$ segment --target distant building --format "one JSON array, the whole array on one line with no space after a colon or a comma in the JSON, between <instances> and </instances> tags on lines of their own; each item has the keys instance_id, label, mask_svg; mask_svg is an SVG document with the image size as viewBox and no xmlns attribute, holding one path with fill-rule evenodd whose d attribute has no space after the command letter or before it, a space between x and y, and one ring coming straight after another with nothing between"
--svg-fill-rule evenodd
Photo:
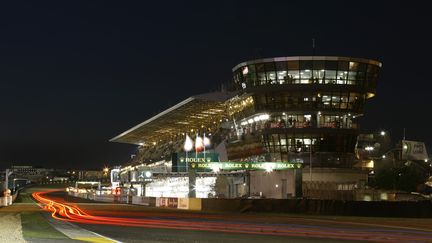
<instances>
[{"instance_id":1,"label":"distant building","mask_svg":"<svg viewBox=\"0 0 432 243\"><path fill-rule=\"evenodd\" d=\"M28 165L13 165L11 168L12 173L13 171L12 178L21 178L30 180L32 182L36 182L34 183L40 182L44 180L51 175L51 173L55 170L44 168L36 167Z\"/></svg>"},{"instance_id":2,"label":"distant building","mask_svg":"<svg viewBox=\"0 0 432 243\"><path fill-rule=\"evenodd\" d=\"M389 156L391 156L390 151L392 147L391 140L390 136L384 131L380 131L372 133L363 133L358 135L357 141L355 149L355 155L359 162L354 165L354 167L361 168L366 168L372 170L376 167L382 164L382 160Z\"/></svg>"},{"instance_id":3,"label":"distant building","mask_svg":"<svg viewBox=\"0 0 432 243\"><path fill-rule=\"evenodd\" d=\"M101 170L79 170L77 171L78 175L78 180L93 180L98 181L104 179L108 179L108 175L107 175Z\"/></svg>"}]
</instances>

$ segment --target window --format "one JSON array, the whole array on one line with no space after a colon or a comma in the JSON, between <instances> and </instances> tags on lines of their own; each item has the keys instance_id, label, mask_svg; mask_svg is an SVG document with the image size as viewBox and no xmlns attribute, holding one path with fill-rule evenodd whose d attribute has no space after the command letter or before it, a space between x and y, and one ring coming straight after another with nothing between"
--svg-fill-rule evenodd
<instances>
[{"instance_id":1,"label":"window","mask_svg":"<svg viewBox=\"0 0 432 243\"><path fill-rule=\"evenodd\" d=\"M358 69L359 63L355 62L349 62L349 70L352 71L357 71Z\"/></svg>"},{"instance_id":2,"label":"window","mask_svg":"<svg viewBox=\"0 0 432 243\"><path fill-rule=\"evenodd\" d=\"M276 62L277 76L277 82L280 84L287 83L287 63L285 62Z\"/></svg>"},{"instance_id":3,"label":"window","mask_svg":"<svg viewBox=\"0 0 432 243\"><path fill-rule=\"evenodd\" d=\"M267 72L267 83L270 84L276 84L277 79L276 78L276 74L273 70L272 72Z\"/></svg>"},{"instance_id":4,"label":"window","mask_svg":"<svg viewBox=\"0 0 432 243\"><path fill-rule=\"evenodd\" d=\"M324 83L325 71L324 69L314 69L313 71L313 75L314 83L320 83L320 84Z\"/></svg>"},{"instance_id":5,"label":"window","mask_svg":"<svg viewBox=\"0 0 432 243\"><path fill-rule=\"evenodd\" d=\"M336 84L336 71L334 70L326 70L325 73L325 78L326 84Z\"/></svg>"},{"instance_id":6,"label":"window","mask_svg":"<svg viewBox=\"0 0 432 243\"><path fill-rule=\"evenodd\" d=\"M245 80L246 78L246 83L250 84L251 85L256 85L256 73L252 72L249 72L246 77Z\"/></svg>"},{"instance_id":7,"label":"window","mask_svg":"<svg viewBox=\"0 0 432 243\"><path fill-rule=\"evenodd\" d=\"M257 73L257 79L259 80L257 80L259 85L265 85L266 83L266 77L265 72L261 72Z\"/></svg>"},{"instance_id":8,"label":"window","mask_svg":"<svg viewBox=\"0 0 432 243\"><path fill-rule=\"evenodd\" d=\"M349 71L348 74L348 80L350 80L355 81L357 78L357 72L355 71Z\"/></svg>"},{"instance_id":9,"label":"window","mask_svg":"<svg viewBox=\"0 0 432 243\"><path fill-rule=\"evenodd\" d=\"M339 108L340 102L340 96L338 95L333 95L331 98L331 104L332 108Z\"/></svg>"},{"instance_id":10,"label":"window","mask_svg":"<svg viewBox=\"0 0 432 243\"><path fill-rule=\"evenodd\" d=\"M365 72L363 71L358 71L356 75L356 80L359 81L363 81L365 78ZM362 82L356 82L359 84Z\"/></svg>"},{"instance_id":11,"label":"window","mask_svg":"<svg viewBox=\"0 0 432 243\"><path fill-rule=\"evenodd\" d=\"M327 93L329 94L326 94L322 95L322 100L324 109L325 108L331 108L331 94Z\"/></svg>"},{"instance_id":12,"label":"window","mask_svg":"<svg viewBox=\"0 0 432 243\"><path fill-rule=\"evenodd\" d=\"M312 83L312 71L309 69L304 69L306 70L301 70L300 73L301 83L303 84Z\"/></svg>"},{"instance_id":13,"label":"window","mask_svg":"<svg viewBox=\"0 0 432 243\"><path fill-rule=\"evenodd\" d=\"M264 66L261 62L261 64L257 64L256 66L257 72L257 80L258 78L257 82L259 85L263 85L266 84L266 76L264 68Z\"/></svg>"},{"instance_id":14,"label":"window","mask_svg":"<svg viewBox=\"0 0 432 243\"><path fill-rule=\"evenodd\" d=\"M297 70L289 70L288 73L287 81L289 82L286 82L292 84L299 83L300 77L299 71Z\"/></svg>"},{"instance_id":15,"label":"window","mask_svg":"<svg viewBox=\"0 0 432 243\"><path fill-rule=\"evenodd\" d=\"M348 96L347 94L343 94L341 97L340 102L341 103L340 106L341 109L347 109L348 105Z\"/></svg>"},{"instance_id":16,"label":"window","mask_svg":"<svg viewBox=\"0 0 432 243\"><path fill-rule=\"evenodd\" d=\"M345 84L347 79L348 73L347 71L338 71L338 73L336 83L339 84Z\"/></svg>"},{"instance_id":17,"label":"window","mask_svg":"<svg viewBox=\"0 0 432 243\"><path fill-rule=\"evenodd\" d=\"M248 67L248 72L246 76L246 82L251 85L255 85L256 81L256 72L255 65L250 65L246 66Z\"/></svg>"},{"instance_id":18,"label":"window","mask_svg":"<svg viewBox=\"0 0 432 243\"><path fill-rule=\"evenodd\" d=\"M283 71L277 71L277 79L279 84L287 83L287 71L285 70Z\"/></svg>"}]
</instances>

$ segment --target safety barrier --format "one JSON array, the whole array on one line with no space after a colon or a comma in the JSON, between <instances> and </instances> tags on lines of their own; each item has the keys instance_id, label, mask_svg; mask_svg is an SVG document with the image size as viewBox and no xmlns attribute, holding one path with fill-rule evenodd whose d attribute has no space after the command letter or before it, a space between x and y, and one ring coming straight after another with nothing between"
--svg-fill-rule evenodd
<instances>
[{"instance_id":1,"label":"safety barrier","mask_svg":"<svg viewBox=\"0 0 432 243\"><path fill-rule=\"evenodd\" d=\"M158 207L174 208L178 209L191 210L202 210L202 206L201 199L199 198L173 198L161 197L157 197L155 201L155 206Z\"/></svg>"},{"instance_id":2,"label":"safety barrier","mask_svg":"<svg viewBox=\"0 0 432 243\"><path fill-rule=\"evenodd\" d=\"M132 204L139 205L149 206L153 206L154 207L156 203L156 198L152 197L132 196Z\"/></svg>"},{"instance_id":3,"label":"safety barrier","mask_svg":"<svg viewBox=\"0 0 432 243\"><path fill-rule=\"evenodd\" d=\"M68 193L69 196L77 197L90 200L103 202L116 203L132 203L132 196L124 195L99 195L92 193L81 193L70 191Z\"/></svg>"},{"instance_id":4,"label":"safety barrier","mask_svg":"<svg viewBox=\"0 0 432 243\"><path fill-rule=\"evenodd\" d=\"M432 200L416 201L355 201L333 200L303 199L211 199L189 198L149 197L132 196L122 195L98 195L78 193L69 192L70 195L97 201L134 204L153 207L178 209L185 210L194 210L212 212L260 212L283 213L318 214L323 215L338 215L392 217L432 217ZM1 204L5 201L0 201Z\"/></svg>"},{"instance_id":5,"label":"safety barrier","mask_svg":"<svg viewBox=\"0 0 432 243\"><path fill-rule=\"evenodd\" d=\"M11 195L8 196L0 197L0 206L4 206L3 207L7 206L12 205L14 198L13 200L13 196L9 196Z\"/></svg>"},{"instance_id":6,"label":"safety barrier","mask_svg":"<svg viewBox=\"0 0 432 243\"><path fill-rule=\"evenodd\" d=\"M99 195L91 193L81 193L70 191L69 190L68 195L85 199L96 201L104 202L119 203L141 205L154 207L171 208L186 210L202 210L202 203L200 198L179 198L157 197L144 197L140 196L118 195Z\"/></svg>"}]
</instances>

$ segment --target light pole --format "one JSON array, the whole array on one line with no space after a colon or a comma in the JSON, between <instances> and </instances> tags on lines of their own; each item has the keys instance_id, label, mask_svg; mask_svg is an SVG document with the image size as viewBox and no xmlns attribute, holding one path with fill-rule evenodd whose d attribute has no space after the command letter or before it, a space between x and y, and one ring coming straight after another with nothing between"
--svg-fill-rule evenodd
<instances>
[{"instance_id":1,"label":"light pole","mask_svg":"<svg viewBox=\"0 0 432 243\"><path fill-rule=\"evenodd\" d=\"M310 152L309 150L309 163L310 169L309 167L310 180L312 183L312 143L309 148Z\"/></svg>"},{"instance_id":2,"label":"light pole","mask_svg":"<svg viewBox=\"0 0 432 243\"><path fill-rule=\"evenodd\" d=\"M13 175L13 171L11 171L8 169L6 169L5 172L5 190L9 189L8 188L8 182L9 184L8 180L8 178L12 173Z\"/></svg>"}]
</instances>

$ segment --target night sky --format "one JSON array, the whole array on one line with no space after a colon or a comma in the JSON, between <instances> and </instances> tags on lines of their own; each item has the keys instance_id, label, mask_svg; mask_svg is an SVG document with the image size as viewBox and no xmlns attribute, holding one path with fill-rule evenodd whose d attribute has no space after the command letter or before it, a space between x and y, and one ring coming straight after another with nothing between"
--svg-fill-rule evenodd
<instances>
[{"instance_id":1,"label":"night sky","mask_svg":"<svg viewBox=\"0 0 432 243\"><path fill-rule=\"evenodd\" d=\"M113 137L163 110L192 95L217 90L221 83L231 79L231 68L239 63L250 59L279 56L312 55L311 39L316 38L316 55L348 56L375 59L383 63L376 97L368 103L362 125L363 129L386 129L395 140L400 139L405 126L407 139L425 141L431 153L432 138L430 113L432 72L431 63L431 31L432 15L426 1L391 1L384 3L376 1L284 1L148 1L86 1L2 1L0 8L0 168L15 164L35 165L58 168L98 169L106 165L118 165L124 163L136 150L135 146L107 142Z\"/></svg>"}]
</instances>

